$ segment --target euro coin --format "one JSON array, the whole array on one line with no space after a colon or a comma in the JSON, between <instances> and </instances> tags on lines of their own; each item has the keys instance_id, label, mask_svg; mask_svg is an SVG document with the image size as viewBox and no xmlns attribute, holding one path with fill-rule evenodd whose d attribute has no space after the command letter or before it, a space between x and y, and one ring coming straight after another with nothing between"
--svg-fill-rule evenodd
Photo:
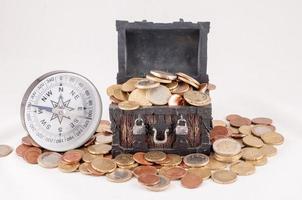
<instances>
[{"instance_id":1,"label":"euro coin","mask_svg":"<svg viewBox=\"0 0 302 200\"><path fill-rule=\"evenodd\" d=\"M193 82L193 81L180 76L179 75L178 79L192 86L197 89L199 89L200 85Z\"/></svg>"},{"instance_id":2,"label":"euro coin","mask_svg":"<svg viewBox=\"0 0 302 200\"><path fill-rule=\"evenodd\" d=\"M216 140L213 144L213 148L214 152L215 152L220 155L225 156L233 156L239 154L241 150L241 145L236 140L229 138L223 138Z\"/></svg>"},{"instance_id":3,"label":"euro coin","mask_svg":"<svg viewBox=\"0 0 302 200\"><path fill-rule=\"evenodd\" d=\"M157 192L165 190L169 187L170 183L170 180L167 178L161 175L159 175L160 180L157 184L150 186L145 186L145 188L151 191L153 191Z\"/></svg>"},{"instance_id":4,"label":"euro coin","mask_svg":"<svg viewBox=\"0 0 302 200\"><path fill-rule=\"evenodd\" d=\"M139 108L140 107L139 103L138 103L134 101L122 101L124 102L120 102L118 105L118 107L122 110L135 110Z\"/></svg>"},{"instance_id":5,"label":"euro coin","mask_svg":"<svg viewBox=\"0 0 302 200\"><path fill-rule=\"evenodd\" d=\"M256 160L260 160L264 155L260 149L251 147L247 147L242 149L242 158L245 160L252 161Z\"/></svg>"},{"instance_id":6,"label":"euro coin","mask_svg":"<svg viewBox=\"0 0 302 200\"><path fill-rule=\"evenodd\" d=\"M181 156L180 156L176 154L167 154L168 159L169 157L169 162L161 164L161 165L166 166L175 166L179 165L182 161L182 160Z\"/></svg>"},{"instance_id":7,"label":"euro coin","mask_svg":"<svg viewBox=\"0 0 302 200\"><path fill-rule=\"evenodd\" d=\"M62 155L58 153L54 152L43 152L45 153L40 154L37 160L38 164L43 167L46 168L54 168L58 167L60 161L62 157Z\"/></svg>"},{"instance_id":8,"label":"euro coin","mask_svg":"<svg viewBox=\"0 0 302 200\"><path fill-rule=\"evenodd\" d=\"M172 80L160 78L157 77L152 75L146 75L146 78L152 81L153 81L166 84L169 83L173 82L172 81Z\"/></svg>"},{"instance_id":9,"label":"euro coin","mask_svg":"<svg viewBox=\"0 0 302 200\"><path fill-rule=\"evenodd\" d=\"M237 161L242 157L242 153L238 153L237 155L229 156L223 156L216 153L215 152L214 157L215 159L221 162L228 163L233 163Z\"/></svg>"},{"instance_id":10,"label":"euro coin","mask_svg":"<svg viewBox=\"0 0 302 200\"><path fill-rule=\"evenodd\" d=\"M253 135L260 137L262 137L260 136L266 133L273 132L274 130L275 129L271 126L263 125L257 125L253 126L251 130Z\"/></svg>"},{"instance_id":11,"label":"euro coin","mask_svg":"<svg viewBox=\"0 0 302 200\"><path fill-rule=\"evenodd\" d=\"M170 91L174 90L176 87L177 89L177 87L179 83L180 82L174 81L173 81L170 83L164 85L169 88Z\"/></svg>"},{"instance_id":12,"label":"euro coin","mask_svg":"<svg viewBox=\"0 0 302 200\"><path fill-rule=\"evenodd\" d=\"M167 104L171 95L171 93L169 89L166 87L161 85L157 87L149 90L146 93L146 97L152 104L157 105L163 105Z\"/></svg>"},{"instance_id":13,"label":"euro coin","mask_svg":"<svg viewBox=\"0 0 302 200\"><path fill-rule=\"evenodd\" d=\"M210 178L211 174L211 170L207 167L200 167L196 168L190 168L188 169L188 173L192 173L202 178L202 180L206 180Z\"/></svg>"},{"instance_id":14,"label":"euro coin","mask_svg":"<svg viewBox=\"0 0 302 200\"><path fill-rule=\"evenodd\" d=\"M117 165L131 165L135 163L134 159L133 161L133 156L130 154L120 154L116 156L114 160L115 161Z\"/></svg>"},{"instance_id":15,"label":"euro coin","mask_svg":"<svg viewBox=\"0 0 302 200\"><path fill-rule=\"evenodd\" d=\"M110 97L114 95L114 91L117 89L121 89L122 85L118 84L114 84L114 85L109 86L106 91L108 96Z\"/></svg>"},{"instance_id":16,"label":"euro coin","mask_svg":"<svg viewBox=\"0 0 302 200\"><path fill-rule=\"evenodd\" d=\"M122 91L121 88L116 88L118 89L115 89L113 93L113 97L117 99L119 101L124 101L128 100L128 93Z\"/></svg>"},{"instance_id":17,"label":"euro coin","mask_svg":"<svg viewBox=\"0 0 302 200\"><path fill-rule=\"evenodd\" d=\"M24 153L23 157L25 161L31 164L37 164L38 162L38 158L42 152L42 150L36 147L32 147L28 149L24 152Z\"/></svg>"},{"instance_id":18,"label":"euro coin","mask_svg":"<svg viewBox=\"0 0 302 200\"><path fill-rule=\"evenodd\" d=\"M108 144L112 143L112 136L113 138L112 134L108 135L107 135L100 134L96 135L96 143L99 144Z\"/></svg>"},{"instance_id":19,"label":"euro coin","mask_svg":"<svg viewBox=\"0 0 302 200\"><path fill-rule=\"evenodd\" d=\"M161 83L157 82L147 79L143 79L139 81L138 81L135 86L136 88L141 89L150 89L158 87L160 84Z\"/></svg>"},{"instance_id":20,"label":"euro coin","mask_svg":"<svg viewBox=\"0 0 302 200\"><path fill-rule=\"evenodd\" d=\"M157 169L153 166L140 166L136 167L133 171L134 176L137 177L141 176L143 174L157 174Z\"/></svg>"},{"instance_id":21,"label":"euro coin","mask_svg":"<svg viewBox=\"0 0 302 200\"><path fill-rule=\"evenodd\" d=\"M259 148L263 146L264 144L262 140L254 136L251 135L244 137L242 140L244 144L248 146L253 147Z\"/></svg>"},{"instance_id":22,"label":"euro coin","mask_svg":"<svg viewBox=\"0 0 302 200\"><path fill-rule=\"evenodd\" d=\"M260 117L252 119L252 123L255 124L268 125L272 124L272 119L263 117Z\"/></svg>"},{"instance_id":23,"label":"euro coin","mask_svg":"<svg viewBox=\"0 0 302 200\"><path fill-rule=\"evenodd\" d=\"M272 145L279 145L283 143L284 142L284 138L281 134L274 132L269 132L271 133L266 133L261 135L261 139L265 142L264 143Z\"/></svg>"},{"instance_id":24,"label":"euro coin","mask_svg":"<svg viewBox=\"0 0 302 200\"><path fill-rule=\"evenodd\" d=\"M238 128L244 125L251 125L251 120L247 119L249 118L241 117L237 117L239 118L234 118L229 121L231 126L235 127L239 127Z\"/></svg>"},{"instance_id":25,"label":"euro coin","mask_svg":"<svg viewBox=\"0 0 302 200\"><path fill-rule=\"evenodd\" d=\"M226 127L227 125L225 121L221 120L212 120L213 127L217 126L221 126Z\"/></svg>"},{"instance_id":26,"label":"euro coin","mask_svg":"<svg viewBox=\"0 0 302 200\"><path fill-rule=\"evenodd\" d=\"M180 72L176 73L177 76L178 74L178 78L181 77L182 77L190 81L196 85L199 86L200 84L197 80L190 76L184 73Z\"/></svg>"},{"instance_id":27,"label":"euro coin","mask_svg":"<svg viewBox=\"0 0 302 200\"><path fill-rule=\"evenodd\" d=\"M211 99L210 98L207 94L196 91L188 91L184 93L184 98L186 101L187 102L192 105L197 106L203 106L207 105L211 103Z\"/></svg>"},{"instance_id":28,"label":"euro coin","mask_svg":"<svg viewBox=\"0 0 302 200\"><path fill-rule=\"evenodd\" d=\"M264 155L261 159L253 161L245 161L255 166L265 166L263 165L267 164L267 157L265 156Z\"/></svg>"},{"instance_id":29,"label":"euro coin","mask_svg":"<svg viewBox=\"0 0 302 200\"><path fill-rule=\"evenodd\" d=\"M97 144L90 146L86 149L92 154L105 154L109 153L109 152L112 148L112 146L107 144Z\"/></svg>"},{"instance_id":30,"label":"euro coin","mask_svg":"<svg viewBox=\"0 0 302 200\"><path fill-rule=\"evenodd\" d=\"M171 80L175 80L177 77L176 75L165 71L155 70L151 70L150 73L155 76L159 78Z\"/></svg>"},{"instance_id":31,"label":"euro coin","mask_svg":"<svg viewBox=\"0 0 302 200\"><path fill-rule=\"evenodd\" d=\"M246 136L253 134L251 133L252 131L251 132L252 128L252 127L248 125L242 125L244 126L240 126L238 130L239 130L240 133Z\"/></svg>"},{"instance_id":32,"label":"euro coin","mask_svg":"<svg viewBox=\"0 0 302 200\"><path fill-rule=\"evenodd\" d=\"M207 165L209 161L209 157L207 155L199 153L192 153L194 154L190 154L184 157L183 161L187 166L192 167L201 167Z\"/></svg>"},{"instance_id":33,"label":"euro coin","mask_svg":"<svg viewBox=\"0 0 302 200\"><path fill-rule=\"evenodd\" d=\"M101 154L98 155L92 154L88 152L87 152L83 154L82 159L84 162L89 162L87 163L93 162L91 161L99 157L103 157L103 155Z\"/></svg>"},{"instance_id":34,"label":"euro coin","mask_svg":"<svg viewBox=\"0 0 302 200\"><path fill-rule=\"evenodd\" d=\"M91 164L92 168L99 172L104 173L112 172L116 168L116 164L113 160L106 158L97 158L95 159L91 162Z\"/></svg>"},{"instance_id":35,"label":"euro coin","mask_svg":"<svg viewBox=\"0 0 302 200\"><path fill-rule=\"evenodd\" d=\"M188 173L183 177L181 179L181 185L186 188L191 189L192 189L199 187L202 183L203 181L202 177L199 176L193 173Z\"/></svg>"},{"instance_id":36,"label":"euro coin","mask_svg":"<svg viewBox=\"0 0 302 200\"><path fill-rule=\"evenodd\" d=\"M145 154L144 152L138 152L133 155L133 159L138 163L142 165L151 165L154 164L148 161L144 158Z\"/></svg>"},{"instance_id":37,"label":"euro coin","mask_svg":"<svg viewBox=\"0 0 302 200\"><path fill-rule=\"evenodd\" d=\"M8 155L13 151L12 147L11 147L7 145L2 145L4 144L0 145L0 157L4 157Z\"/></svg>"},{"instance_id":38,"label":"euro coin","mask_svg":"<svg viewBox=\"0 0 302 200\"><path fill-rule=\"evenodd\" d=\"M74 150L70 150L70 151L65 152L62 157L62 159L66 162L71 164L72 163L78 163L82 158L83 152L78 151Z\"/></svg>"},{"instance_id":39,"label":"euro coin","mask_svg":"<svg viewBox=\"0 0 302 200\"><path fill-rule=\"evenodd\" d=\"M168 101L168 105L171 106L179 106L184 105L185 102L184 101L183 97L181 95L177 94L172 94L174 95L171 95Z\"/></svg>"},{"instance_id":40,"label":"euro coin","mask_svg":"<svg viewBox=\"0 0 302 200\"><path fill-rule=\"evenodd\" d=\"M80 165L79 163L68 164L64 162L59 162L58 167L58 168L61 172L68 173L75 172L78 168Z\"/></svg>"},{"instance_id":41,"label":"euro coin","mask_svg":"<svg viewBox=\"0 0 302 200\"><path fill-rule=\"evenodd\" d=\"M150 162L159 162L164 160L165 158L166 160L166 154L164 152L160 151L149 151L151 152L147 152L144 157L145 157L146 160Z\"/></svg>"},{"instance_id":42,"label":"euro coin","mask_svg":"<svg viewBox=\"0 0 302 200\"><path fill-rule=\"evenodd\" d=\"M164 174L164 176L165 176L171 180L176 180L180 179L185 176L187 172L186 171L184 168L180 167L172 167L168 169L167 169Z\"/></svg>"},{"instance_id":43,"label":"euro coin","mask_svg":"<svg viewBox=\"0 0 302 200\"><path fill-rule=\"evenodd\" d=\"M229 184L235 182L237 179L237 175L236 173L229 170L219 170L214 172L213 172L211 177L214 182L221 184Z\"/></svg>"},{"instance_id":44,"label":"euro coin","mask_svg":"<svg viewBox=\"0 0 302 200\"><path fill-rule=\"evenodd\" d=\"M28 149L30 148L30 146L22 144L20 145L16 148L16 154L21 157L23 157L24 152Z\"/></svg>"},{"instance_id":45,"label":"euro coin","mask_svg":"<svg viewBox=\"0 0 302 200\"><path fill-rule=\"evenodd\" d=\"M171 93L174 94L181 94L181 95L190 90L190 88L189 84L182 82L178 83L178 84L176 88L171 90Z\"/></svg>"},{"instance_id":46,"label":"euro coin","mask_svg":"<svg viewBox=\"0 0 302 200\"><path fill-rule=\"evenodd\" d=\"M142 80L142 78L132 78L130 79L121 86L121 90L125 92L131 92L137 88L135 86L138 81Z\"/></svg>"},{"instance_id":47,"label":"euro coin","mask_svg":"<svg viewBox=\"0 0 302 200\"><path fill-rule=\"evenodd\" d=\"M132 172L128 169L126 169L116 168L113 172L106 174L107 181L108 180L112 182L118 183L122 183L127 181L131 179L132 177Z\"/></svg>"},{"instance_id":48,"label":"euro coin","mask_svg":"<svg viewBox=\"0 0 302 200\"><path fill-rule=\"evenodd\" d=\"M241 116L237 114L230 114L226 116L226 120L229 121L234 120L238 118L241 118Z\"/></svg>"},{"instance_id":49,"label":"euro coin","mask_svg":"<svg viewBox=\"0 0 302 200\"><path fill-rule=\"evenodd\" d=\"M85 163L80 164L79 169L80 173L87 175L91 175L91 173L88 169L88 168L90 164L85 162Z\"/></svg>"},{"instance_id":50,"label":"euro coin","mask_svg":"<svg viewBox=\"0 0 302 200\"><path fill-rule=\"evenodd\" d=\"M95 176L101 176L105 174L104 172L100 172L96 170L92 167L91 163L88 163L87 167L86 165L88 172L89 170L90 175Z\"/></svg>"},{"instance_id":51,"label":"euro coin","mask_svg":"<svg viewBox=\"0 0 302 200\"><path fill-rule=\"evenodd\" d=\"M277 154L277 148L271 145L265 145L259 149L261 150L261 151L265 156L270 157L271 157Z\"/></svg>"},{"instance_id":52,"label":"euro coin","mask_svg":"<svg viewBox=\"0 0 302 200\"><path fill-rule=\"evenodd\" d=\"M255 167L255 166L247 162L242 161L238 161L240 162L235 163L230 166L230 170L236 173L237 175L242 176L247 176L252 174L255 173L256 168Z\"/></svg>"},{"instance_id":53,"label":"euro coin","mask_svg":"<svg viewBox=\"0 0 302 200\"><path fill-rule=\"evenodd\" d=\"M146 94L146 92L149 90L138 89L136 89L130 93L128 100L130 101L134 101L138 103L139 105L143 107L148 106L152 106L152 103L147 99Z\"/></svg>"},{"instance_id":54,"label":"euro coin","mask_svg":"<svg viewBox=\"0 0 302 200\"><path fill-rule=\"evenodd\" d=\"M217 160L212 156L211 156L209 160L208 166L207 164L206 167L212 170L221 170L226 168L227 166L227 164L223 162L221 162Z\"/></svg>"},{"instance_id":55,"label":"euro coin","mask_svg":"<svg viewBox=\"0 0 302 200\"><path fill-rule=\"evenodd\" d=\"M138 182L139 182L146 186L150 186L155 185L160 182L160 177L156 175L152 174L142 174L142 175L138 177Z\"/></svg>"}]
</instances>

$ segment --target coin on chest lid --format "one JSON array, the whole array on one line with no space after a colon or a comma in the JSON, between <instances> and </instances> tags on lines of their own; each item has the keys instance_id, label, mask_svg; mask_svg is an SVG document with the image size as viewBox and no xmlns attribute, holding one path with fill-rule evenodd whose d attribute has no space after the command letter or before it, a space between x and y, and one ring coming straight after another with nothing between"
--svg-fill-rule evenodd
<instances>
[{"instance_id":1,"label":"coin on chest lid","mask_svg":"<svg viewBox=\"0 0 302 200\"><path fill-rule=\"evenodd\" d=\"M100 95L95 87L87 78L75 73L63 71L55 71L43 75L33 82L27 90L22 100L21 109L21 120L24 127L34 141L42 147L49 150L61 152L76 148L86 143L95 132L101 119L102 109L102 105Z\"/></svg>"}]
</instances>

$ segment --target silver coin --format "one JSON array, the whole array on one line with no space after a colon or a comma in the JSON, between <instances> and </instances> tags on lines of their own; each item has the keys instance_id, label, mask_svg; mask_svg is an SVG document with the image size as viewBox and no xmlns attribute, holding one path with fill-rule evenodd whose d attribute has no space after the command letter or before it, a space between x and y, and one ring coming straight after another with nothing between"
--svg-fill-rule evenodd
<instances>
[{"instance_id":1,"label":"silver coin","mask_svg":"<svg viewBox=\"0 0 302 200\"><path fill-rule=\"evenodd\" d=\"M60 161L62 157L62 155L58 153L54 152L45 152L41 154L38 158L38 164L43 167L46 168L54 168L58 167Z\"/></svg>"},{"instance_id":2,"label":"silver coin","mask_svg":"<svg viewBox=\"0 0 302 200\"><path fill-rule=\"evenodd\" d=\"M4 157L10 154L13 150L13 148L7 145L0 145L0 157Z\"/></svg>"}]
</instances>

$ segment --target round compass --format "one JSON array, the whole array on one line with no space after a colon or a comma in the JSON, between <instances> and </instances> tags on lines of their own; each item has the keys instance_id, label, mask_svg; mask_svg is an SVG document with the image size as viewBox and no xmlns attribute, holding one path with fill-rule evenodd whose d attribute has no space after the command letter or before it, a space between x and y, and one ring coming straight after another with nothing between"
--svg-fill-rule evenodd
<instances>
[{"instance_id":1,"label":"round compass","mask_svg":"<svg viewBox=\"0 0 302 200\"><path fill-rule=\"evenodd\" d=\"M85 143L95 132L100 122L102 113L102 105L100 96L96 88L87 78L75 73L63 71L55 71L43 75L33 82L27 90L23 98L21 106L21 119L24 127L35 142L36 142L43 148L54 151L65 151L79 147Z\"/></svg>"}]
</instances>

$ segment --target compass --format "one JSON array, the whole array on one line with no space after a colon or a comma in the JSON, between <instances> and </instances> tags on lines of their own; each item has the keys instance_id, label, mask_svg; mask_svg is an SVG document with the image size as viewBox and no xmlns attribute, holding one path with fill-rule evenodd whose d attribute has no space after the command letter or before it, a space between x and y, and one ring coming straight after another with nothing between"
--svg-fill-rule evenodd
<instances>
[{"instance_id":1,"label":"compass","mask_svg":"<svg viewBox=\"0 0 302 200\"><path fill-rule=\"evenodd\" d=\"M65 151L79 147L89 140L89 139L95 132L100 122L102 113L102 104L100 96L94 85L86 78L76 73L64 71L54 71L43 75L34 81L27 90L22 100L21 109L21 120L24 127L35 142L44 148L53 151Z\"/></svg>"}]
</instances>

